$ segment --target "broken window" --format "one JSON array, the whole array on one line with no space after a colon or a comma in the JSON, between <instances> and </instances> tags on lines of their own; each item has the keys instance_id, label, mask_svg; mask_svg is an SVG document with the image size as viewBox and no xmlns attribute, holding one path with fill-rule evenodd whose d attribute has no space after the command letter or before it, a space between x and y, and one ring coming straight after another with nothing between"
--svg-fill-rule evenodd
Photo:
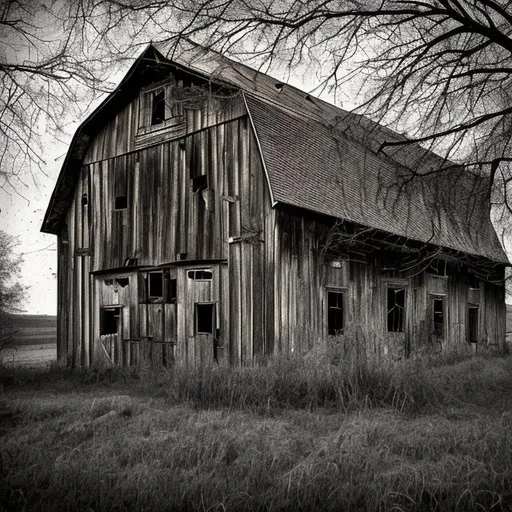
<instances>
[{"instance_id":1,"label":"broken window","mask_svg":"<svg viewBox=\"0 0 512 512\"><path fill-rule=\"evenodd\" d=\"M215 304L209 303L195 303L195 328L196 334L214 334L215 328Z\"/></svg>"},{"instance_id":2,"label":"broken window","mask_svg":"<svg viewBox=\"0 0 512 512\"><path fill-rule=\"evenodd\" d=\"M163 299L163 289L164 291L163 282L163 271L159 271L155 272L148 272L148 299Z\"/></svg>"},{"instance_id":3,"label":"broken window","mask_svg":"<svg viewBox=\"0 0 512 512\"><path fill-rule=\"evenodd\" d=\"M344 296L343 292L328 291L327 296L327 304L328 308L327 315L327 330L329 335L336 335L342 333L344 325Z\"/></svg>"},{"instance_id":4,"label":"broken window","mask_svg":"<svg viewBox=\"0 0 512 512\"><path fill-rule=\"evenodd\" d=\"M444 312L444 299L441 297L434 297L432 301L432 310L433 328L433 332L437 337L442 338L444 337L445 313Z\"/></svg>"},{"instance_id":5,"label":"broken window","mask_svg":"<svg viewBox=\"0 0 512 512\"><path fill-rule=\"evenodd\" d=\"M478 314L479 310L478 306L474 305L475 306L469 306L468 323L468 342L473 343L478 343Z\"/></svg>"},{"instance_id":6,"label":"broken window","mask_svg":"<svg viewBox=\"0 0 512 512\"><path fill-rule=\"evenodd\" d=\"M127 197L126 195L122 195L120 196L116 196L115 201L114 209L116 210L120 210L127 209Z\"/></svg>"},{"instance_id":7,"label":"broken window","mask_svg":"<svg viewBox=\"0 0 512 512\"><path fill-rule=\"evenodd\" d=\"M404 332L404 319L405 297L405 287L397 287L389 286L387 289L387 332Z\"/></svg>"},{"instance_id":8,"label":"broken window","mask_svg":"<svg viewBox=\"0 0 512 512\"><path fill-rule=\"evenodd\" d=\"M108 307L101 310L100 323L100 335L107 335L118 334L119 330L119 324L121 316L121 307Z\"/></svg>"},{"instance_id":9,"label":"broken window","mask_svg":"<svg viewBox=\"0 0 512 512\"><path fill-rule=\"evenodd\" d=\"M210 270L203 269L201 270L189 270L187 274L189 279L196 280L201 280L203 281L212 279L212 271Z\"/></svg>"},{"instance_id":10,"label":"broken window","mask_svg":"<svg viewBox=\"0 0 512 512\"><path fill-rule=\"evenodd\" d=\"M152 93L151 112L151 126L163 123L165 119L165 89L160 89Z\"/></svg>"},{"instance_id":11,"label":"broken window","mask_svg":"<svg viewBox=\"0 0 512 512\"><path fill-rule=\"evenodd\" d=\"M173 278L169 280L168 302L173 303L175 303L177 299L177 278Z\"/></svg>"},{"instance_id":12,"label":"broken window","mask_svg":"<svg viewBox=\"0 0 512 512\"><path fill-rule=\"evenodd\" d=\"M199 175L201 176L196 176L192 178L192 193L196 193L200 191L205 190L208 188L207 180L207 176L205 175Z\"/></svg>"}]
</instances>

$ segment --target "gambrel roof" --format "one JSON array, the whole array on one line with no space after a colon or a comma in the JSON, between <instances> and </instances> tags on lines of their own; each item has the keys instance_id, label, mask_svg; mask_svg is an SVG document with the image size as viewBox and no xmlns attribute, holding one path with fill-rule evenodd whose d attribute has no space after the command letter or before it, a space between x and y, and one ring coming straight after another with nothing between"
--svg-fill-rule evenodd
<instances>
[{"instance_id":1,"label":"gambrel roof","mask_svg":"<svg viewBox=\"0 0 512 512\"><path fill-rule=\"evenodd\" d=\"M178 47L168 41L150 45L116 90L81 127L74 139L68 157L76 153L82 135L100 122L109 111L115 110L115 94L121 94L123 84L135 76L144 56L158 59L206 79L241 90L260 148L274 206L284 204L341 219L420 242L425 242L502 263L509 263L490 221L489 179L447 164L442 158L416 145L406 145L380 151L381 142L404 140L402 136L363 117L343 110L262 73L188 41ZM43 231L55 232L56 222L65 205L65 184L69 182L70 165L67 157L43 224Z\"/></svg>"}]
</instances>

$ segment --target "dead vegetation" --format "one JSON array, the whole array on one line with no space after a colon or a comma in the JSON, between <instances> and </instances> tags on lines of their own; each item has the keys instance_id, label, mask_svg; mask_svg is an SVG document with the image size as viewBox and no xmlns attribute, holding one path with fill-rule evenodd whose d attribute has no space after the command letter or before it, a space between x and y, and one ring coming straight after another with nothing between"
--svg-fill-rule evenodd
<instances>
[{"instance_id":1,"label":"dead vegetation","mask_svg":"<svg viewBox=\"0 0 512 512\"><path fill-rule=\"evenodd\" d=\"M512 357L479 357L468 359L454 356L450 359L425 359L380 367L331 365L320 357L310 362L287 357L263 368L229 369L211 368L194 371L179 369L146 378L121 370L74 372L58 367L51 373L26 372L3 373L4 392L0 400L0 509L9 510L360 510L509 510L512 503Z\"/></svg>"}]
</instances>

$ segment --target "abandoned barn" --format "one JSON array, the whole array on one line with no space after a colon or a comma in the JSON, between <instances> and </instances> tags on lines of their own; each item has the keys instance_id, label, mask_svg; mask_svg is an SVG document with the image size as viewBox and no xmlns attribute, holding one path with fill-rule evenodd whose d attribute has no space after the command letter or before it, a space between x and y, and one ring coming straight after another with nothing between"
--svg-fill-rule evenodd
<instances>
[{"instance_id":1,"label":"abandoned barn","mask_svg":"<svg viewBox=\"0 0 512 512\"><path fill-rule=\"evenodd\" d=\"M381 148L384 141L403 141L400 135L191 42L182 42L178 50L166 41L148 46L116 89L76 131L43 221L42 231L58 235L58 358L75 366L200 364L209 363L243 365L276 353L305 353L315 346L336 341L341 334L359 356L398 359L422 350L469 349L484 344L502 346L505 339L504 271L508 262L490 220L490 180L455 166L414 144Z\"/></svg>"}]
</instances>

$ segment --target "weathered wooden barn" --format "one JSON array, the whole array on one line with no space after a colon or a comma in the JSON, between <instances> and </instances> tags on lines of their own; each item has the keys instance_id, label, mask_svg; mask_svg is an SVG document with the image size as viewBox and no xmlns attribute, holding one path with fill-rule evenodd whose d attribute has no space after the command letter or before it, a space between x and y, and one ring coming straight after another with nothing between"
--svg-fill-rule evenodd
<instances>
[{"instance_id":1,"label":"weathered wooden barn","mask_svg":"<svg viewBox=\"0 0 512 512\"><path fill-rule=\"evenodd\" d=\"M481 343L502 346L505 336L504 270L508 262L491 223L488 179L448 164L439 157L413 144L381 150L381 142L402 140L398 134L188 41L177 50L167 42L147 46L118 87L76 131L43 222L42 231L58 235L58 358L73 365L168 365L174 362L243 365L275 353L308 352L315 344L330 343L341 332L364 357L405 357L415 351L474 347Z\"/></svg>"}]
</instances>

